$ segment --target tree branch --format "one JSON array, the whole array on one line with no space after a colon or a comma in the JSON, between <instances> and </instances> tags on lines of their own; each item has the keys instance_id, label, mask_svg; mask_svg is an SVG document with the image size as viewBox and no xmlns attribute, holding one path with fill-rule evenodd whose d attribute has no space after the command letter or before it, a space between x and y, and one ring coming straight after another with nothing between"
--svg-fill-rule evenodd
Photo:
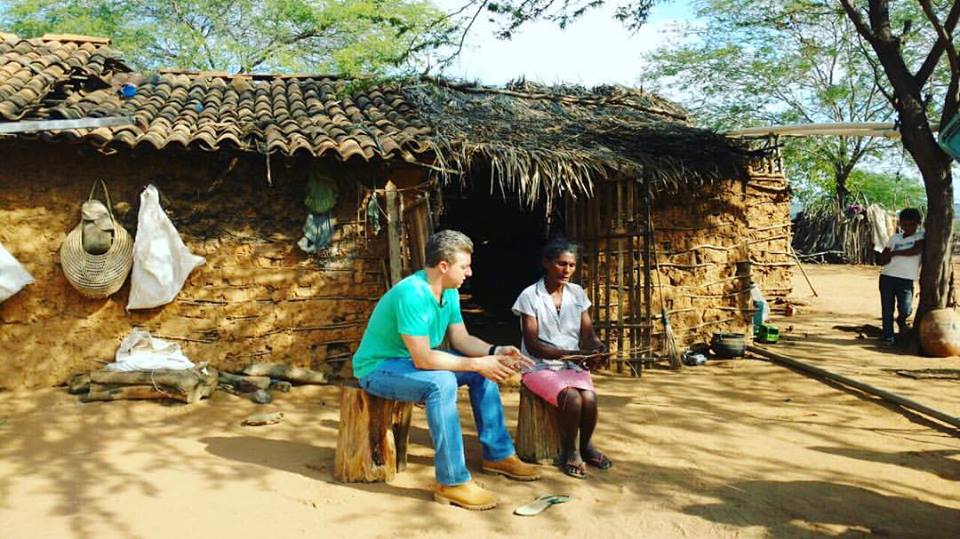
<instances>
[{"instance_id":1,"label":"tree branch","mask_svg":"<svg viewBox=\"0 0 960 539\"><path fill-rule=\"evenodd\" d=\"M262 50L260 55L252 60L246 68L251 72L268 59L281 47L287 47L302 41L319 36L320 32L325 30L321 28L302 32L287 39L273 41L266 47ZM245 71L241 67L241 72Z\"/></svg>"},{"instance_id":2,"label":"tree branch","mask_svg":"<svg viewBox=\"0 0 960 539\"><path fill-rule=\"evenodd\" d=\"M945 48L952 73L960 72L960 58L952 41L952 35L941 24L936 14L933 10L929 0L918 0L924 13L936 32L938 37L938 41L934 46L934 50L941 42L945 44ZM960 2L955 2L954 7L960 4Z\"/></svg>"},{"instance_id":3,"label":"tree branch","mask_svg":"<svg viewBox=\"0 0 960 539\"><path fill-rule=\"evenodd\" d=\"M457 49L439 63L442 65L449 65L455 58L459 56L462 51L466 37L485 7L489 4L489 0L482 0L466 26L464 28L461 34ZM471 0L470 4L461 8L460 13L476 0Z\"/></svg>"},{"instance_id":4,"label":"tree branch","mask_svg":"<svg viewBox=\"0 0 960 539\"><path fill-rule=\"evenodd\" d=\"M872 44L877 40L877 36L873 32L867 24L859 12L850 2L850 0L840 0L841 5L848 16L855 26L859 34L865 39Z\"/></svg>"},{"instance_id":5,"label":"tree branch","mask_svg":"<svg viewBox=\"0 0 960 539\"><path fill-rule=\"evenodd\" d=\"M858 32L858 45L864 57L870 66L874 78L875 86L878 90L887 100L890 104L895 106L896 101L894 96L884 88L882 82L883 78L880 76L881 66L873 58L871 53L864 44L861 38L865 39L867 38Z\"/></svg>"},{"instance_id":6,"label":"tree branch","mask_svg":"<svg viewBox=\"0 0 960 539\"><path fill-rule=\"evenodd\" d=\"M947 42L938 37L938 39L915 76L918 85L923 86L934 71L943 53L946 49ZM957 24L960 19L960 1L955 1L943 24L944 30L951 35Z\"/></svg>"}]
</instances>

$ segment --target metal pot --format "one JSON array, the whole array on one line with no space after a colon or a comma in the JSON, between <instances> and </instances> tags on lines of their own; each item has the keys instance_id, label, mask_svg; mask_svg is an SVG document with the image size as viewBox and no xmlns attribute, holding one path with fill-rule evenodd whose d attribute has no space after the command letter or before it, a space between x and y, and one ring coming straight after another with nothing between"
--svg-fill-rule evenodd
<instances>
[{"instance_id":1,"label":"metal pot","mask_svg":"<svg viewBox=\"0 0 960 539\"><path fill-rule=\"evenodd\" d=\"M744 356L746 345L743 333L714 333L711 340L710 346L711 350L717 357L727 359L740 357Z\"/></svg>"}]
</instances>

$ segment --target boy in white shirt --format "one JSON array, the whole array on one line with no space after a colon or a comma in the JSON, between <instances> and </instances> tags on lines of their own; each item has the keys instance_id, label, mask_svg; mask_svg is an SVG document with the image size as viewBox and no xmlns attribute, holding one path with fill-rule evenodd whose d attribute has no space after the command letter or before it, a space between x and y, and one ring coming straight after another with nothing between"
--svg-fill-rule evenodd
<instances>
[{"instance_id":1,"label":"boy in white shirt","mask_svg":"<svg viewBox=\"0 0 960 539\"><path fill-rule=\"evenodd\" d=\"M922 220L920 210L913 208L906 208L899 213L899 226L901 231L891 237L885 249L880 256L880 261L884 266L881 271L879 282L882 312L883 342L891 344L895 341L893 322L894 305L898 306L896 321L901 336L906 330L906 322L911 313L914 290L914 281L918 278L924 242L924 231L919 228Z\"/></svg>"}]
</instances>

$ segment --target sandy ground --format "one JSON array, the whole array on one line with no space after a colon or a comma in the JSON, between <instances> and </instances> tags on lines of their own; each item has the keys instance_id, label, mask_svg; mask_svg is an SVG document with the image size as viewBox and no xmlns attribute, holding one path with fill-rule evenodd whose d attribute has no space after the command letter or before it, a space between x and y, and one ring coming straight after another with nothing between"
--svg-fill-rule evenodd
<instances>
[{"instance_id":1,"label":"sandy ground","mask_svg":"<svg viewBox=\"0 0 960 539\"><path fill-rule=\"evenodd\" d=\"M433 537L437 536L612 537L960 537L960 439L957 432L763 361L737 359L679 371L647 371L642 380L600 376L601 422L595 440L617 463L613 469L580 482L547 468L542 482L520 483L476 473L478 481L499 493L502 505L491 512L475 513L431 502L432 453L422 411L415 412L409 468L390 484L340 485L330 478L338 417L336 388L303 386L262 408L222 392L194 406L133 402L83 404L57 389L0 393L0 537L231 537ZM960 368L960 359L934 360L898 355L831 327L837 324L876 323L875 270L830 266L810 269L822 296L801 307L800 316L778 322L791 332L779 349L905 394L955 414L960 413L959 382L902 378L887 370L893 368ZM531 519L513 516L512 509L544 493L570 494L575 500ZM286 421L267 427L239 427L247 414L282 409ZM480 453L466 403L462 403L469 462L478 470ZM518 393L503 394L511 426L515 426ZM799 281L798 296L808 295Z\"/></svg>"}]
</instances>

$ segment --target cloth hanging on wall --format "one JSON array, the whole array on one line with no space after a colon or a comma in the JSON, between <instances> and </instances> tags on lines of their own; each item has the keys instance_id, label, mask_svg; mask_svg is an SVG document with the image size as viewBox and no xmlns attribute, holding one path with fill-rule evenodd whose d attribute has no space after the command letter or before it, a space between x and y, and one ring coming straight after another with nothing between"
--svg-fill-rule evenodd
<instances>
[{"instance_id":1,"label":"cloth hanging on wall","mask_svg":"<svg viewBox=\"0 0 960 539\"><path fill-rule=\"evenodd\" d=\"M335 207L339 193L336 180L331 177L318 173L312 173L308 180L307 187L307 195L304 202L310 211L307 216L303 228L303 236L297 243L298 247L306 253L313 254L331 244L333 236L335 221L331 214L331 210Z\"/></svg>"},{"instance_id":2,"label":"cloth hanging on wall","mask_svg":"<svg viewBox=\"0 0 960 539\"><path fill-rule=\"evenodd\" d=\"M314 173L309 177L307 185L307 195L305 199L305 203L312 213L321 214L331 211L337 202L339 191L335 180L328 176L318 173Z\"/></svg>"},{"instance_id":3,"label":"cloth hanging on wall","mask_svg":"<svg viewBox=\"0 0 960 539\"><path fill-rule=\"evenodd\" d=\"M190 273L197 267L205 263L205 259L190 252L181 239L173 224L160 206L158 190L152 184L141 193L137 232L133 250L133 268L131 278L131 287L127 309L148 309L169 303L178 295Z\"/></svg>"},{"instance_id":4,"label":"cloth hanging on wall","mask_svg":"<svg viewBox=\"0 0 960 539\"><path fill-rule=\"evenodd\" d=\"M367 220L374 236L378 236L382 228L380 219L382 211L379 204L377 195L374 193L370 198L367 207Z\"/></svg>"},{"instance_id":5,"label":"cloth hanging on wall","mask_svg":"<svg viewBox=\"0 0 960 539\"><path fill-rule=\"evenodd\" d=\"M20 262L0 244L0 302L4 301L18 292L25 286L34 282L32 275L28 272Z\"/></svg>"},{"instance_id":6,"label":"cloth hanging on wall","mask_svg":"<svg viewBox=\"0 0 960 539\"><path fill-rule=\"evenodd\" d=\"M317 214L310 213L307 217L303 229L304 236L299 240L297 244L303 251L312 254L316 253L320 249L327 247L332 242L334 220L329 213Z\"/></svg>"}]
</instances>

